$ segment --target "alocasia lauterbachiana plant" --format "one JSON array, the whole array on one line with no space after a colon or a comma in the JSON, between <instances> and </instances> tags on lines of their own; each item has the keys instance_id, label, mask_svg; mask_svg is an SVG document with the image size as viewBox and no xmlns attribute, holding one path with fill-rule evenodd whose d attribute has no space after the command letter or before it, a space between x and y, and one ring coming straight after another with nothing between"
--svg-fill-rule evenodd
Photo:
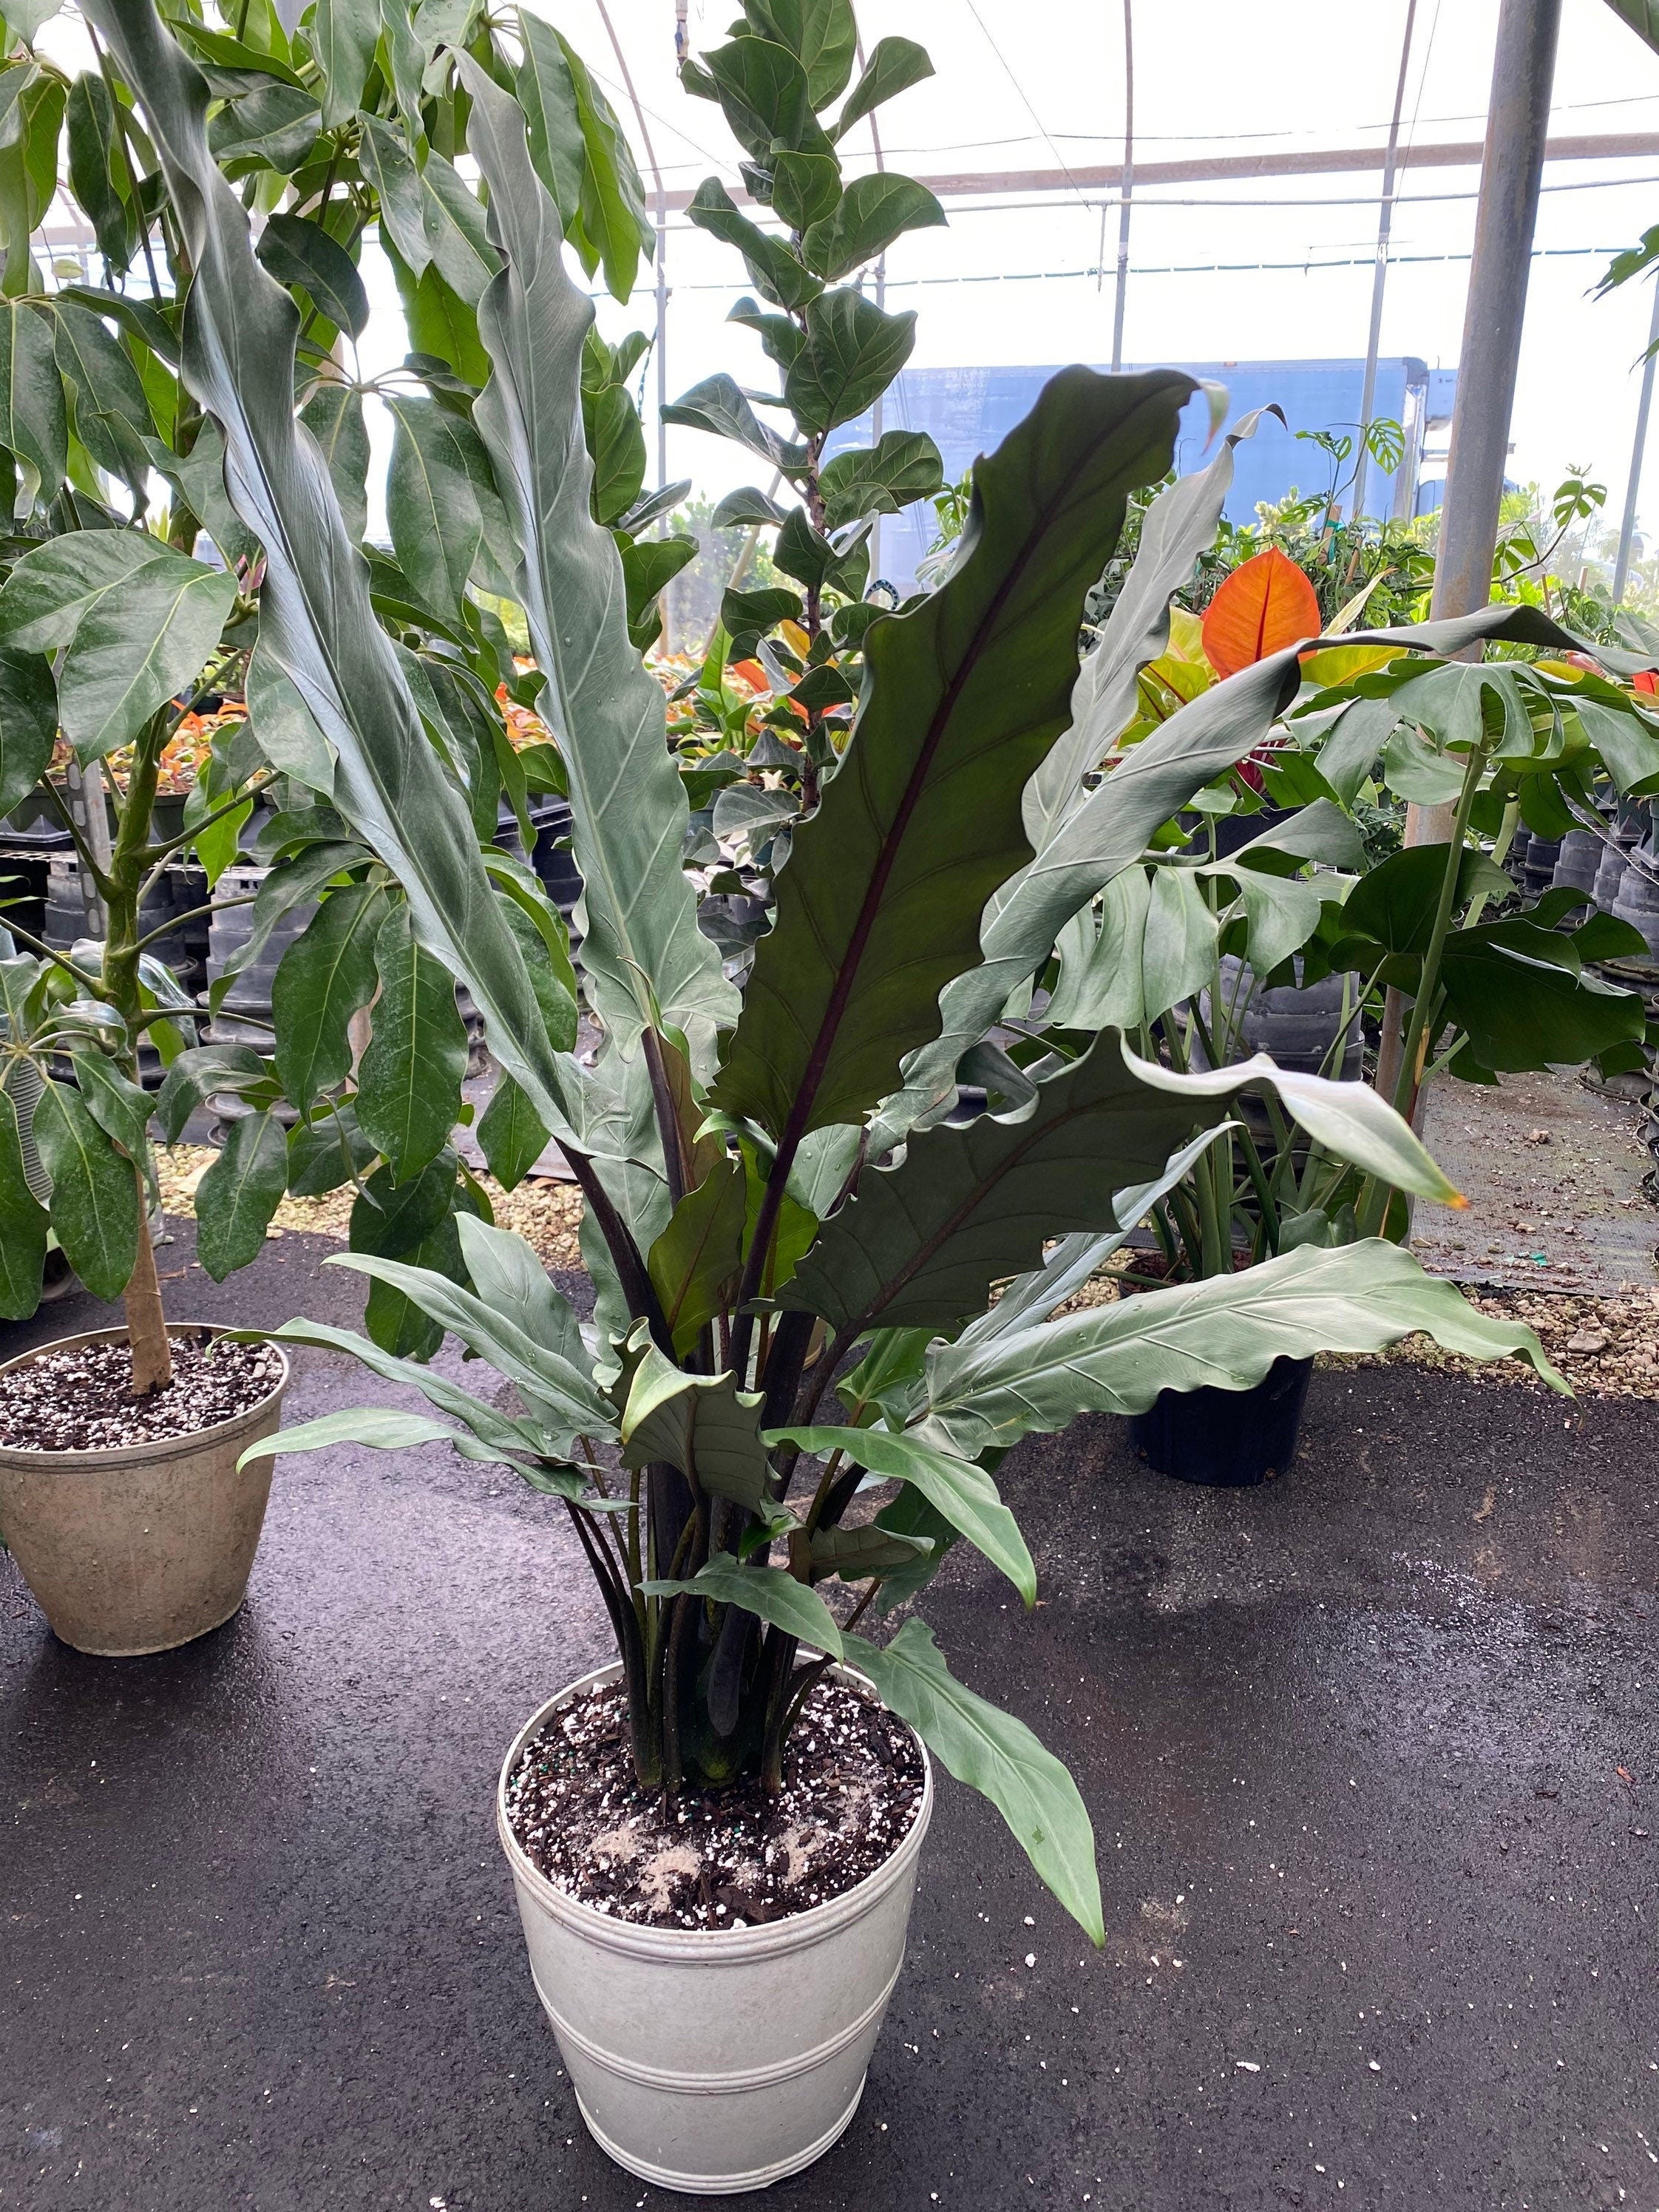
<instances>
[{"instance_id":1,"label":"alocasia lauterbachiana plant","mask_svg":"<svg viewBox=\"0 0 1659 2212\"><path fill-rule=\"evenodd\" d=\"M1064 371L977 475L963 549L939 590L868 627L854 727L797 836L743 994L723 975L681 866L687 799L665 740L663 698L631 647L617 545L592 517L578 395L590 306L566 274L557 206L536 173L520 101L471 55L458 60L489 207L489 275L477 308L491 376L472 412L505 518L500 556L526 617L574 808L586 989L607 1042L591 1068L550 1035L519 945L492 900L463 789L426 739L315 448L296 428L291 392L296 310L254 263L246 213L212 160L203 77L148 5L94 0L156 143L195 272L185 376L225 434L229 493L267 554L261 635L336 753L335 806L406 895L414 938L471 989L525 1106L563 1146L584 1191L595 1322L585 1327L522 1243L472 1218L458 1224L470 1282L366 1253L340 1261L396 1290L514 1385L514 1411L343 1332L296 1321L283 1339L345 1347L424 1395L430 1414L352 1413L281 1438L292 1449L347 1436L397 1447L444 1436L564 1501L610 1611L624 1670L639 1781L670 1791L756 1771L775 1782L805 1684L831 1659L856 1664L952 1771L992 1796L1054 1893L1097 1941L1103 1923L1088 1819L1066 1768L1023 1726L961 1684L919 1617L883 1643L857 1631L919 1591L961 1538L1032 1599L1033 1563L994 1477L1007 1446L1091 1409L1133 1410L1169 1382L1254 1381L1281 1352L1376 1346L1420 1328L1473 1357L1542 1356L1527 1332L1485 1318L1382 1242L1291 1254L1252 1273L1053 1319L1078 1279L1226 1119L1229 1093L1139 1061L1112 1030L1030 1070L1033 1097L1019 1113L926 1127L962 1056L1043 964L1060 927L1207 779L1249 751L1297 686L1294 653L1215 688L1093 789L1097 734L1162 639L1170 584L1215 488L1181 486L1081 677L1078 617L1115 540L1129 490L1166 472L1188 377ZM1268 1085L1300 1123L1400 1188L1451 1194L1405 1123L1363 1088L1285 1080L1261 1063L1236 1072L1238 1086ZM898 1486L871 1522L852 1510L868 1478Z\"/></svg>"}]
</instances>

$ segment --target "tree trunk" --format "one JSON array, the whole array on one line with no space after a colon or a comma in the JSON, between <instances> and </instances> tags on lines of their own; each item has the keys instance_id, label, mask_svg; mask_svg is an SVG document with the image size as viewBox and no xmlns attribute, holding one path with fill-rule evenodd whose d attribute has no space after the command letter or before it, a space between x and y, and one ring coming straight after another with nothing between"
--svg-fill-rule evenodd
<instances>
[{"instance_id":1,"label":"tree trunk","mask_svg":"<svg viewBox=\"0 0 1659 2212\"><path fill-rule=\"evenodd\" d=\"M132 1364L132 1394L142 1398L171 1384L173 1370L154 1249L148 1218L149 1195L142 1168L135 1167L140 1206L137 1257L124 1297Z\"/></svg>"}]
</instances>

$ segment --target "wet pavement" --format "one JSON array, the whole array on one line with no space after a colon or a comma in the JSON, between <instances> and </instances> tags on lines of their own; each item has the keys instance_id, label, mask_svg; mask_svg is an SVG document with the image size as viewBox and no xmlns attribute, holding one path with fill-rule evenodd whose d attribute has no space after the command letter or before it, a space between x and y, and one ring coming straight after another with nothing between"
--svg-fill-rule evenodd
<instances>
[{"instance_id":1,"label":"wet pavement","mask_svg":"<svg viewBox=\"0 0 1659 2212\"><path fill-rule=\"evenodd\" d=\"M1318 2206L1498 2212L1659 2203L1659 1429L1651 1402L1556 1399L1395 1366L1317 1374L1297 1467L1262 1492L1196 1492L1139 1469L1107 1419L1021 1449L1000 1477L1038 1557L1044 1601L1031 1618L972 1556L956 1555L926 1609L957 1669L1071 1753L1098 1831L1109 1942L1094 1955L1038 1887L991 1809L947 1781L925 1855L911 1946L860 2112L841 2145L772 2199L803 2212L1089 2205L1123 2212ZM607 2212L678 2202L620 2174L586 2140L531 1989L490 1808L496 1762L516 1725L554 1686L607 1655L604 1620L552 1503L435 1449L395 1457L350 1449L282 1462L248 1606L228 1628L175 1655L125 1662L87 1660L54 1644L7 1560L0 1559L0 2205L7 2212ZM312 1240L289 1236L222 1291L191 1268L188 1231L161 1261L176 1314L351 1319L362 1291ZM289 1419L388 1394L332 1356L302 1353ZM61 1304L0 1349L94 1325L101 1309Z\"/></svg>"}]
</instances>

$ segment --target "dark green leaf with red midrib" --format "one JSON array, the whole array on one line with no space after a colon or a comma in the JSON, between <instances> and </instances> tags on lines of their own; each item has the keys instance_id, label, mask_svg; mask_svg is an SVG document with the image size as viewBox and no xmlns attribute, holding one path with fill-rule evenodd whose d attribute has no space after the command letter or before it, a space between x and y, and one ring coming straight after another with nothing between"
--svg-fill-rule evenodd
<instances>
[{"instance_id":1,"label":"dark green leaf with red midrib","mask_svg":"<svg viewBox=\"0 0 1659 2212\"><path fill-rule=\"evenodd\" d=\"M1024 784L1066 721L1083 598L1115 547L1129 490L1166 472L1180 410L1194 386L1176 371L1108 379L1073 368L1052 379L1031 414L978 469L969 549L946 585L908 614L877 623L868 635L865 700L848 754L815 817L798 830L790 864L779 878L777 926L760 944L741 1018L713 1094L715 1105L781 1133L786 1152L813 1127L858 1120L896 1085L900 1058L937 1030L939 990L980 958L979 926L987 897L1030 856L1019 815Z\"/></svg>"}]
</instances>

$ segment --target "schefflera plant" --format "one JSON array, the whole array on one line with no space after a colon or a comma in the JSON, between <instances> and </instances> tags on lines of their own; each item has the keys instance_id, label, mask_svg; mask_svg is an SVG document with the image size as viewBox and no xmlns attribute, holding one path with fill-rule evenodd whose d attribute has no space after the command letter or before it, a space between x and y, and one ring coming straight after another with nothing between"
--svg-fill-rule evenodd
<instances>
[{"instance_id":1,"label":"schefflera plant","mask_svg":"<svg viewBox=\"0 0 1659 2212\"><path fill-rule=\"evenodd\" d=\"M567 764L583 897L585 987L608 1042L594 1067L553 1048L514 935L499 921L459 787L423 740L315 449L295 430L293 307L253 264L244 210L212 163L202 80L148 6L92 0L144 110L194 251L194 388L227 434L229 489L269 550L263 633L337 750L336 805L406 892L412 930L471 990L524 1107L560 1140L583 1189L596 1319L585 1327L521 1241L475 1218L458 1222L471 1287L407 1262L356 1253L337 1261L398 1291L513 1385L514 1410L343 1331L298 1321L283 1339L344 1348L422 1395L430 1413L350 1412L283 1435L283 1450L351 1438L398 1448L447 1436L465 1456L510 1466L568 1510L615 1626L639 1784L669 1793L783 1772L792 1723L825 1665L851 1662L952 1771L993 1799L1058 1898L1098 1942L1103 1918L1088 1818L1067 1769L1023 1724L959 1682L919 1616L883 1643L858 1630L915 1596L963 1539L1033 1600L1033 1561L994 1476L1009 1443L1090 1409L1133 1410L1170 1382L1255 1380L1280 1352L1377 1346L1419 1327L1475 1357L1540 1353L1528 1333L1480 1316L1386 1243L1290 1255L1251 1275L1052 1321L1079 1262L1070 1236L1106 1247L1225 1117L1227 1094L1133 1060L1109 1030L1076 1060L1038 1067L1025 1112L923 1128L941 1092L928 1060L969 1020L981 1037L1073 911L1285 702L1286 671L1160 734L1091 793L1074 689L1111 714L1110 686L1160 647L1173 525L1095 667L1077 672L1078 617L1117 536L1128 490L1167 471L1188 378L1063 372L999 452L980 465L961 556L938 592L868 630L856 727L778 880L776 915L741 1000L723 976L679 860L687 802L665 741L663 697L629 642L617 546L592 517L578 397L589 306L565 274L556 209L534 175L518 101L462 57L496 267L477 309L493 374L474 410L511 531L510 563ZM1403 1122L1366 1092L1291 1079L1259 1063L1237 1079L1276 1085L1290 1112L1405 1188L1451 1194ZM1070 732L1072 843L1036 867L1024 802ZM869 1477L898 1486L872 1521L850 1510Z\"/></svg>"}]
</instances>

